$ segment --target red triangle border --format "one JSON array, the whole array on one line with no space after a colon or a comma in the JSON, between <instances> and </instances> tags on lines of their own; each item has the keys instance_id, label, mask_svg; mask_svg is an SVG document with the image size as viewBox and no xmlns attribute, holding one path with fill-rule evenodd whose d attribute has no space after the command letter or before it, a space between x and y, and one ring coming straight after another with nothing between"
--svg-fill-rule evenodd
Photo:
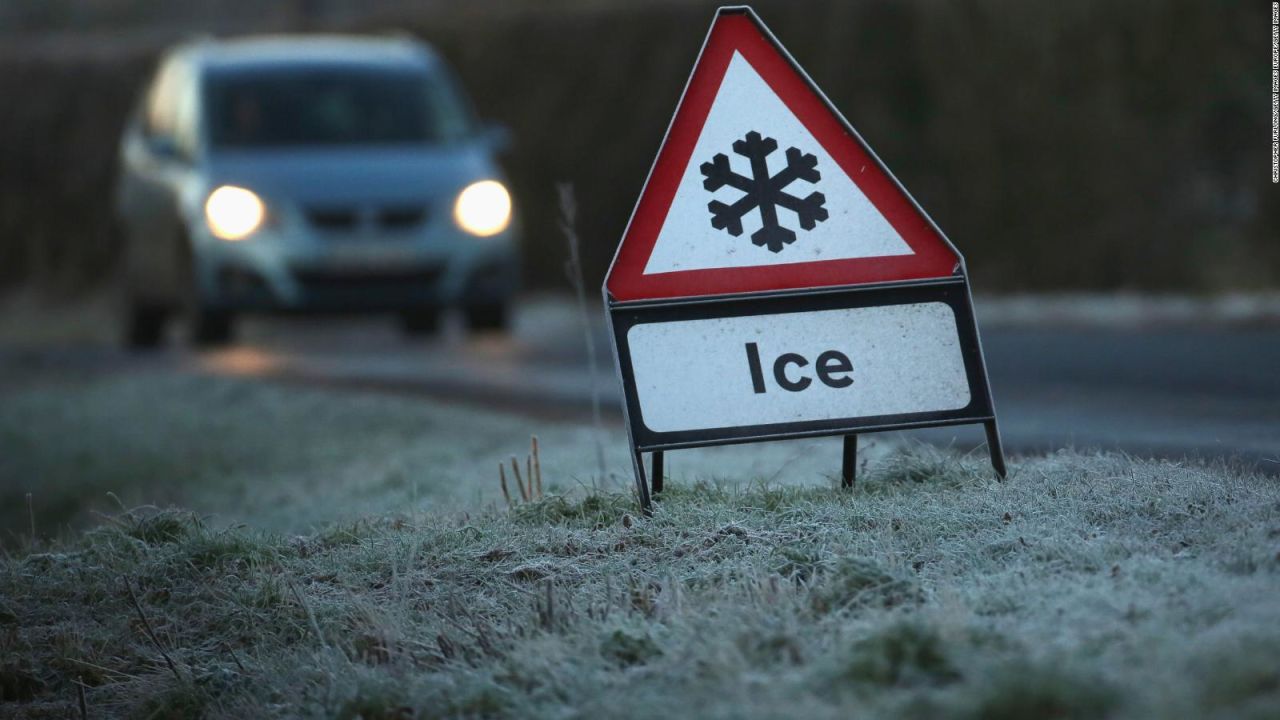
<instances>
[{"instance_id":1,"label":"red triangle border","mask_svg":"<svg viewBox=\"0 0 1280 720\"><path fill-rule=\"evenodd\" d=\"M963 263L959 255L936 227L779 45L754 14L744 8L719 10L605 281L606 294L621 302L781 291L952 277ZM742 55L913 250L913 255L875 257L746 267L693 270L648 274L643 272L735 51Z\"/></svg>"}]
</instances>

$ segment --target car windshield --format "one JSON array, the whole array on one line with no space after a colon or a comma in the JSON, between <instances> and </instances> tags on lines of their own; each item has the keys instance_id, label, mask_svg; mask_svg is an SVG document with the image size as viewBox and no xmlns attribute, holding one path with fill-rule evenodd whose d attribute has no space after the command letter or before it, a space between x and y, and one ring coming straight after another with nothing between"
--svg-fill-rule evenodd
<instances>
[{"instance_id":1,"label":"car windshield","mask_svg":"<svg viewBox=\"0 0 1280 720\"><path fill-rule=\"evenodd\" d=\"M358 67L305 67L213 72L205 79L210 143L218 148L254 148L316 146L349 146L438 143L456 141L470 132L470 116L448 79L423 70Z\"/></svg>"}]
</instances>

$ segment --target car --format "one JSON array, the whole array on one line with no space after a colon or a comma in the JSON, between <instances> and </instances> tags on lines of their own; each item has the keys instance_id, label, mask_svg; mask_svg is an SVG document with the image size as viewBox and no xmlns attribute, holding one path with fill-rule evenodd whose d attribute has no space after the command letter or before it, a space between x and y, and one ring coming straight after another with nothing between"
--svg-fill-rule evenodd
<instances>
[{"instance_id":1,"label":"car","mask_svg":"<svg viewBox=\"0 0 1280 720\"><path fill-rule=\"evenodd\" d=\"M429 46L408 38L335 36L263 36L185 43L165 53L123 133L114 203L116 228L123 245L125 340L135 348L162 344L171 318L186 316L194 343L213 346L231 341L238 315L278 311L398 313L405 332L419 334L434 330L444 309L460 308L468 326L477 330L504 329L519 279L519 231L511 196L496 158L509 140L504 127L480 123L453 72Z\"/></svg>"}]
</instances>

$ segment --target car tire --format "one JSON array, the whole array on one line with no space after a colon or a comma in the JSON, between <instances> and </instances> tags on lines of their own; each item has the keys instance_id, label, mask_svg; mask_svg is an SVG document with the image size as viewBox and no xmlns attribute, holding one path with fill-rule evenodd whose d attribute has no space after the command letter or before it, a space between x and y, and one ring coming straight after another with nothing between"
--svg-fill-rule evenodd
<instances>
[{"instance_id":1,"label":"car tire","mask_svg":"<svg viewBox=\"0 0 1280 720\"><path fill-rule=\"evenodd\" d=\"M234 339L235 329L235 318L230 312L201 309L194 313L191 322L191 339L194 346L207 348L227 345Z\"/></svg>"},{"instance_id":2,"label":"car tire","mask_svg":"<svg viewBox=\"0 0 1280 720\"><path fill-rule=\"evenodd\" d=\"M403 334L409 337L421 337L433 335L439 331L441 321L439 312L434 309L424 309L401 312L399 318L400 327Z\"/></svg>"},{"instance_id":3,"label":"car tire","mask_svg":"<svg viewBox=\"0 0 1280 720\"><path fill-rule=\"evenodd\" d=\"M509 306L505 303L496 303L492 304L474 305L465 308L465 316L467 328L472 331L506 331L509 326Z\"/></svg>"},{"instance_id":4,"label":"car tire","mask_svg":"<svg viewBox=\"0 0 1280 720\"><path fill-rule=\"evenodd\" d=\"M125 328L125 344L132 350L149 350L157 348L163 344L169 313L161 307L134 302L126 309Z\"/></svg>"}]
</instances>

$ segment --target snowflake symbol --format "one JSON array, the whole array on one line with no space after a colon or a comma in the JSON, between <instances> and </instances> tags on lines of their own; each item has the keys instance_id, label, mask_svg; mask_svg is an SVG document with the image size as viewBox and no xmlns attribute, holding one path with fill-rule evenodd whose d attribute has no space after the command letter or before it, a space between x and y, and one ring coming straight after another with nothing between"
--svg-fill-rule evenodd
<instances>
[{"instance_id":1,"label":"snowflake symbol","mask_svg":"<svg viewBox=\"0 0 1280 720\"><path fill-rule=\"evenodd\" d=\"M726 185L744 192L743 196L731 204L713 200L708 203L712 226L736 237L743 233L742 218L752 210L758 208L763 226L751 235L753 243L776 253L796 240L795 232L780 225L777 210L779 206L794 211L803 230L812 230L818 222L828 218L824 194L815 191L802 199L783 191L794 181L803 180L814 185L821 179L815 156L793 147L786 149L786 167L771 178L765 158L777 149L777 140L763 137L758 132L752 131L733 143L732 148L735 153L749 159L752 177L748 178L733 171L728 157L721 152L700 166L705 190L713 192Z\"/></svg>"}]
</instances>

